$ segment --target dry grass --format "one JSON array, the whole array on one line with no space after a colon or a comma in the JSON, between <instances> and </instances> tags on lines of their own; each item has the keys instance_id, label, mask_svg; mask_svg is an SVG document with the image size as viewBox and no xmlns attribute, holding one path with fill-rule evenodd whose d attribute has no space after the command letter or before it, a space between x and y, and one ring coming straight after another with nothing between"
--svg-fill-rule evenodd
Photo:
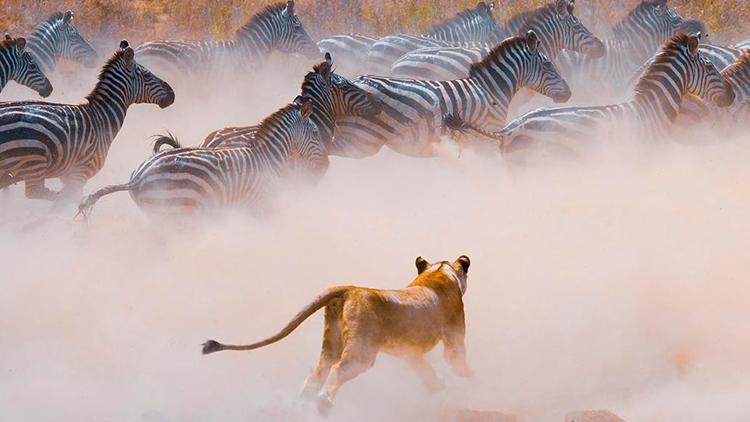
<instances>
[{"instance_id":1,"label":"dry grass","mask_svg":"<svg viewBox=\"0 0 750 422\"><path fill-rule=\"evenodd\" d=\"M239 26L269 1L259 0L138 0L124 2L120 0L64 0L56 1L34 0L0 0L0 27L14 34L25 34L39 21L55 10L70 9L75 10L77 25L88 38L111 41L126 37L136 44L151 39L202 38L227 38ZM298 0L298 11L313 38L319 38L328 34L355 32L378 34L398 32L418 32L464 8L474 6L477 0L428 1L422 0ZM713 33L722 35L721 39L732 41L750 37L750 3L745 0L672 0L671 4L684 16L702 19ZM593 28L602 28L620 18L638 0L579 0L577 14ZM498 0L499 18L504 21L514 13L540 5L545 0Z\"/></svg>"}]
</instances>

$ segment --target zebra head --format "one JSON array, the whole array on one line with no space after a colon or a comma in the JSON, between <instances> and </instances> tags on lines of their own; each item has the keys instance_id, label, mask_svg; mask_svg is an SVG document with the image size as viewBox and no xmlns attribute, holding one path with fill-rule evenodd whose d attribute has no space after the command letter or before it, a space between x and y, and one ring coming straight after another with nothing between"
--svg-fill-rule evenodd
<instances>
[{"instance_id":1,"label":"zebra head","mask_svg":"<svg viewBox=\"0 0 750 422\"><path fill-rule=\"evenodd\" d=\"M313 106L312 120L316 123L321 133L323 142L327 144L333 139L336 118L348 116L357 116L366 117L373 116L382 110L382 102L347 79L333 72L333 65L330 53L325 53L325 61L313 67L313 71L308 73L304 78L301 89L303 98L310 101Z\"/></svg>"},{"instance_id":2,"label":"zebra head","mask_svg":"<svg viewBox=\"0 0 750 422\"><path fill-rule=\"evenodd\" d=\"M574 14L575 0L557 0L555 7L557 12L556 16L561 38L561 47L565 49L578 52L594 59L603 57L605 53L605 48L603 42L592 33Z\"/></svg>"},{"instance_id":3,"label":"zebra head","mask_svg":"<svg viewBox=\"0 0 750 422\"><path fill-rule=\"evenodd\" d=\"M175 96L173 89L169 84L158 77L146 68L135 61L134 51L126 39L120 42L120 48L108 65L113 69L114 77L119 80L118 83L125 92L126 100L130 103L149 103L156 104L161 108L165 108L169 106L174 102Z\"/></svg>"},{"instance_id":4,"label":"zebra head","mask_svg":"<svg viewBox=\"0 0 750 422\"><path fill-rule=\"evenodd\" d=\"M643 73L635 87L636 96L653 98L672 107L680 102L683 94L691 94L722 107L726 107L732 104L735 98L735 93L731 85L717 69L712 62L703 56L699 50L700 34L695 35L677 34L667 41Z\"/></svg>"},{"instance_id":5,"label":"zebra head","mask_svg":"<svg viewBox=\"0 0 750 422\"><path fill-rule=\"evenodd\" d=\"M353 116L372 116L380 112L382 108L382 102L347 79L333 72L332 58L330 53L326 53L324 62L314 66L313 71L306 76L302 85L302 96L306 99L312 99L317 113L319 107L331 110L334 117Z\"/></svg>"},{"instance_id":6,"label":"zebra head","mask_svg":"<svg viewBox=\"0 0 750 422\"><path fill-rule=\"evenodd\" d=\"M614 25L613 32L616 38L624 40L636 50L645 54L649 55L665 41L679 31L684 20L681 16L669 7L666 0L642 0L623 20ZM681 32L691 33L685 30Z\"/></svg>"},{"instance_id":7,"label":"zebra head","mask_svg":"<svg viewBox=\"0 0 750 422\"><path fill-rule=\"evenodd\" d=\"M98 55L91 45L86 41L76 28L72 24L73 17L74 15L72 11L68 10L59 22L58 32L59 36L57 40L57 47L63 57L81 63L85 66L90 67L96 67L98 60Z\"/></svg>"},{"instance_id":8,"label":"zebra head","mask_svg":"<svg viewBox=\"0 0 750 422\"><path fill-rule=\"evenodd\" d=\"M317 182L323 175L328 168L329 164L327 149L323 143L317 126L311 118L314 111L314 102L297 95L293 103L268 118L261 123L258 136L266 137L272 132L276 138L285 137L288 141L288 148L289 162L286 170L293 179L300 178L304 181L310 181ZM273 124L275 118L279 123ZM266 123L271 119L271 124Z\"/></svg>"},{"instance_id":9,"label":"zebra head","mask_svg":"<svg viewBox=\"0 0 750 422\"><path fill-rule=\"evenodd\" d=\"M681 53L685 58L687 62L687 84L686 88L688 93L698 96L705 100L713 103L720 107L728 107L735 101L735 92L731 85L724 77L710 60L702 56L699 50L699 46L701 34L693 35L678 34L672 41L678 40L682 43Z\"/></svg>"},{"instance_id":10,"label":"zebra head","mask_svg":"<svg viewBox=\"0 0 750 422\"><path fill-rule=\"evenodd\" d=\"M278 38L276 46L281 52L302 54L308 58L315 59L319 57L320 52L317 46L304 29L302 21L294 14L294 0L288 0L285 7L281 9L276 20L276 29L278 32Z\"/></svg>"},{"instance_id":11,"label":"zebra head","mask_svg":"<svg viewBox=\"0 0 750 422\"><path fill-rule=\"evenodd\" d=\"M522 41L525 67L521 74L525 86L553 99L557 103L567 102L571 96L571 91L567 83L560 74L554 64L542 50L538 37L534 31L529 30Z\"/></svg>"},{"instance_id":12,"label":"zebra head","mask_svg":"<svg viewBox=\"0 0 750 422\"><path fill-rule=\"evenodd\" d=\"M51 93L53 89L51 84L45 75L39 68L35 60L26 49L26 40L21 37L13 39L9 34L5 34L5 40L0 44L2 49L8 53L8 55L2 55L7 64L14 63L10 66L12 70L8 77L11 79L36 91L43 97L48 97Z\"/></svg>"}]
</instances>

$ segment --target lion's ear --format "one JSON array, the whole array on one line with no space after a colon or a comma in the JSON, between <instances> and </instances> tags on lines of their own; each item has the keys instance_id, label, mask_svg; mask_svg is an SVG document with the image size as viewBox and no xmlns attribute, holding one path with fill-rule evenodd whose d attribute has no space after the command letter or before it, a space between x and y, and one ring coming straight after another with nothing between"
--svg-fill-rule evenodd
<instances>
[{"instance_id":1,"label":"lion's ear","mask_svg":"<svg viewBox=\"0 0 750 422\"><path fill-rule=\"evenodd\" d=\"M426 270L429 265L429 263L424 259L420 256L418 257L417 257L415 262L418 274L420 274Z\"/></svg>"},{"instance_id":2,"label":"lion's ear","mask_svg":"<svg viewBox=\"0 0 750 422\"><path fill-rule=\"evenodd\" d=\"M460 265L463 270L465 274L467 274L470 264L470 260L468 256L464 255L463 255L458 258L456 262Z\"/></svg>"}]
</instances>

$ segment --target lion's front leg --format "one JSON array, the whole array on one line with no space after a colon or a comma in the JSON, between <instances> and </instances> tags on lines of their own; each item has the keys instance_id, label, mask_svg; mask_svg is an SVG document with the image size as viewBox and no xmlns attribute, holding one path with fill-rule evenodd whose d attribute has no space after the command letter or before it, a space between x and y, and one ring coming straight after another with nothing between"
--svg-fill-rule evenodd
<instances>
[{"instance_id":1,"label":"lion's front leg","mask_svg":"<svg viewBox=\"0 0 750 422\"><path fill-rule=\"evenodd\" d=\"M445 352L444 351L445 358L452 368L455 374L464 377L469 377L473 376L474 372L468 365L466 356L465 337L465 331L462 323L461 327L457 327L449 332L447 332L443 339Z\"/></svg>"},{"instance_id":2,"label":"lion's front leg","mask_svg":"<svg viewBox=\"0 0 750 422\"><path fill-rule=\"evenodd\" d=\"M417 373L425 386L429 392L434 393L442 390L445 388L445 384L443 380L436 372L430 363L425 358L423 355L409 357L408 359L411 366Z\"/></svg>"}]
</instances>

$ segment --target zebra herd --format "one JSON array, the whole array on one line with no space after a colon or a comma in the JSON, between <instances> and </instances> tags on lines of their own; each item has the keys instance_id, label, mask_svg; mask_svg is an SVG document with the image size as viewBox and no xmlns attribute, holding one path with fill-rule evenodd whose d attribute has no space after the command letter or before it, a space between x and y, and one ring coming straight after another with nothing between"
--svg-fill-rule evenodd
<instances>
[{"instance_id":1,"label":"zebra herd","mask_svg":"<svg viewBox=\"0 0 750 422\"><path fill-rule=\"evenodd\" d=\"M501 25L496 4L482 2L419 35L399 34L377 37L358 34L338 35L314 43L290 1L265 7L238 30L231 41L151 41L134 48L124 40L103 67L97 83L83 104L73 105L29 101L0 104L0 189L23 181L27 198L60 202L80 200L86 182L100 170L131 104L151 103L165 109L175 101L174 89L156 74L166 78L221 79L216 75L242 75L250 69L260 69L272 52L300 55L310 59L324 57L304 78L299 96L257 125L223 128L210 133L198 147L184 147L172 136L157 139L153 156L138 167L127 183L105 187L84 198L78 209L85 216L103 195L127 190L138 206L149 214L189 214L219 209L231 205L254 208L260 204L282 183L294 178L315 182L325 175L331 155L353 158L371 157L385 147L404 155L433 158L441 142L467 143L465 133L475 133L467 144L484 154L502 153L503 160L550 148L578 153L587 145L603 145L612 133L634 127L639 140L659 141L669 136L680 116L694 116L694 120L728 119L745 123L750 112L750 40L731 46L708 45L703 23L682 17L663 0L643 0L611 29L611 35L602 41L575 16L575 0L553 0L547 5L512 16ZM46 77L61 56L91 67L99 56L72 24L73 13L58 13L41 23L26 39L7 36L0 44L0 84L12 79L46 96L53 90ZM612 100L609 105L533 109L509 122L511 103L529 102L532 91L561 104L587 89ZM60 178L65 186L60 193L46 188L45 179ZM342 72L333 72L334 58Z\"/></svg>"}]
</instances>

